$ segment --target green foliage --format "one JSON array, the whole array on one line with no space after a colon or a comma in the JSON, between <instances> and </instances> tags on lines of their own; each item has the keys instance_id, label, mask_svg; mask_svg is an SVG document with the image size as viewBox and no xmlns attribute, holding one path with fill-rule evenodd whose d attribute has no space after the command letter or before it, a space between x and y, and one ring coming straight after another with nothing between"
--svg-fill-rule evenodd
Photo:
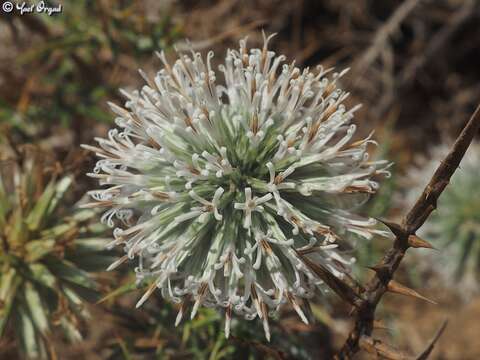
<instances>
[{"instance_id":1,"label":"green foliage","mask_svg":"<svg viewBox=\"0 0 480 360\"><path fill-rule=\"evenodd\" d=\"M316 358L313 354L305 348L305 343L315 343L319 338L318 328L306 326L298 320L295 313L282 313L283 322L281 326L278 319L271 320L272 341L264 343L258 340L263 338L260 320L246 321L233 318L230 338L225 338L224 325L224 316L216 310L202 307L194 318L174 326L179 306L165 300L158 294L154 295L144 306L132 312L130 302L136 300L140 288L144 285L148 287L147 283L138 285L130 278L125 278L122 285L105 296L100 302L105 302L116 316L119 327L129 332L125 335L117 338L107 359L207 359L211 360L228 359L244 359L251 360L260 358L275 359L279 358L304 360ZM312 308L315 318L320 319L321 306L315 304ZM328 313L322 312L323 316L321 323L334 321L328 317ZM303 329L300 333L297 326Z\"/></svg>"},{"instance_id":2,"label":"green foliage","mask_svg":"<svg viewBox=\"0 0 480 360\"><path fill-rule=\"evenodd\" d=\"M107 101L118 97L118 85L126 67L130 69L141 67L136 61L146 57L151 58L153 51L169 48L179 35L181 29L173 23L168 12L162 12L160 19L148 20L145 15L147 11L136 1L112 2L106 3L82 0L66 3L60 15L50 17L39 14L29 14L30 21L21 22L39 36L17 56L16 66L20 69L21 82L25 84L19 98L6 102L0 111L0 121L7 122L25 133L35 133L48 131L48 125L60 123L68 127L75 123L79 126L84 121L111 122L111 117L105 107Z\"/></svg>"},{"instance_id":3,"label":"green foliage","mask_svg":"<svg viewBox=\"0 0 480 360\"><path fill-rule=\"evenodd\" d=\"M98 286L88 271L104 270L113 259L103 250L106 239L99 238L98 229L92 223L95 214L91 211L67 211L64 198L73 181L72 175L65 175L59 178L45 175L47 165L36 148L26 148L22 155L23 159L8 159L0 161L0 337L6 337L14 332L23 352L28 358L47 358L53 355L52 334L57 326L69 341L80 340L79 320L89 316L82 299L96 300ZM0 149L6 151L5 146Z\"/></svg>"}]
</instances>

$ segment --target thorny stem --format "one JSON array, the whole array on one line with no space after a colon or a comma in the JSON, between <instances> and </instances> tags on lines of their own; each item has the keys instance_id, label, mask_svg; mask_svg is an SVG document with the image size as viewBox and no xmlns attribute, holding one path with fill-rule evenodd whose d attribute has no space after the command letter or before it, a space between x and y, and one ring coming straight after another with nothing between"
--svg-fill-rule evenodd
<instances>
[{"instance_id":1,"label":"thorny stem","mask_svg":"<svg viewBox=\"0 0 480 360\"><path fill-rule=\"evenodd\" d=\"M424 223L432 212L437 206L437 200L449 182L450 178L458 167L466 151L480 128L480 105L479 105L457 139L452 149L436 170L427 186L414 205L405 217L401 225L396 228L393 246L389 249L376 269L375 274L365 287L366 290L354 313L355 319L355 324L343 346L335 358L340 359L349 359L360 350L360 341L363 336L371 336L376 308L383 296L387 291L387 286L401 262L409 246L408 237L416 232Z\"/></svg>"}]
</instances>

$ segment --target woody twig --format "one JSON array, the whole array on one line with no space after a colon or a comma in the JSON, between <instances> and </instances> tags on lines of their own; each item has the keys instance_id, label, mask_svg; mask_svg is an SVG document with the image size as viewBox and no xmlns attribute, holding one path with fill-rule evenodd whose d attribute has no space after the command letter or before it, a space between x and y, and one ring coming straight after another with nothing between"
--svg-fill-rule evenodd
<instances>
[{"instance_id":1,"label":"woody twig","mask_svg":"<svg viewBox=\"0 0 480 360\"><path fill-rule=\"evenodd\" d=\"M414 234L424 223L437 206L437 200L449 182L451 177L459 165L466 151L480 128L480 104L458 137L450 152L437 168L430 181L416 202L400 224L382 221L391 230L395 237L392 247L388 250L379 264L372 267L375 274L365 287L365 291L359 295L360 299L355 302L355 308L353 315L355 319L353 328L343 346L337 355L335 359L349 359L361 349L373 351L378 355L391 359L426 359L440 335L434 337L434 340L420 356L409 356L393 349L379 341L371 337L374 326L375 314L377 306L386 292L392 292L419 298L425 297L393 280L395 273L409 248L432 248L429 243ZM446 325L442 326L437 334L441 334Z\"/></svg>"}]
</instances>

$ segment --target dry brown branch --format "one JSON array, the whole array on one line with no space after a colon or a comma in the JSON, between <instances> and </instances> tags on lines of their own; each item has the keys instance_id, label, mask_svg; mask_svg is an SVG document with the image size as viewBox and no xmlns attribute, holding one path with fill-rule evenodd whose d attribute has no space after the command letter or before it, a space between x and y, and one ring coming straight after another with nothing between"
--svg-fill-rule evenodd
<instances>
[{"instance_id":1,"label":"dry brown branch","mask_svg":"<svg viewBox=\"0 0 480 360\"><path fill-rule=\"evenodd\" d=\"M401 225L385 222L395 235L393 246L389 249L380 263L373 267L375 274L365 287L366 291L361 296L361 300L356 302L356 307L354 312L355 324L342 348L337 355L336 359L349 359L359 351L361 339L365 336L369 337L373 330L376 308L383 296L389 289L389 285L408 248L413 246L409 242L409 238L422 226L432 211L436 209L438 199L442 192L448 184L451 177L459 165L466 151L480 127L480 105L479 105L459 136L450 152L438 167L428 184L412 208L405 217Z\"/></svg>"},{"instance_id":2,"label":"dry brown branch","mask_svg":"<svg viewBox=\"0 0 480 360\"><path fill-rule=\"evenodd\" d=\"M474 14L478 4L476 0L466 0L460 8L454 13L449 21L434 35L426 48L426 50L411 60L405 67L400 76L400 84L403 85L414 79L416 75L443 47L450 39L455 32Z\"/></svg>"},{"instance_id":3,"label":"dry brown branch","mask_svg":"<svg viewBox=\"0 0 480 360\"><path fill-rule=\"evenodd\" d=\"M374 110L374 112L379 118L392 104L395 98L389 93L399 93L408 89L412 82L416 79L418 74L442 51L451 39L454 34L470 19L478 12L478 0L465 0L446 22L437 32L433 34L424 47L426 49L412 57L403 68L395 77L396 78L395 85L385 86L388 90Z\"/></svg>"},{"instance_id":4,"label":"dry brown branch","mask_svg":"<svg viewBox=\"0 0 480 360\"><path fill-rule=\"evenodd\" d=\"M244 34L263 25L268 21L264 20L256 20L250 23L232 28L224 32L205 40L196 42L180 42L176 44L177 50L182 51L188 51L191 49L197 51L203 50L209 48L218 43L228 38L233 36L237 36L240 34Z\"/></svg>"},{"instance_id":5,"label":"dry brown branch","mask_svg":"<svg viewBox=\"0 0 480 360\"><path fill-rule=\"evenodd\" d=\"M399 6L388 20L377 30L371 46L362 54L355 66L355 71L359 79L369 66L382 52L388 40L398 29L400 25L411 12L419 4L420 0L406 0Z\"/></svg>"}]
</instances>

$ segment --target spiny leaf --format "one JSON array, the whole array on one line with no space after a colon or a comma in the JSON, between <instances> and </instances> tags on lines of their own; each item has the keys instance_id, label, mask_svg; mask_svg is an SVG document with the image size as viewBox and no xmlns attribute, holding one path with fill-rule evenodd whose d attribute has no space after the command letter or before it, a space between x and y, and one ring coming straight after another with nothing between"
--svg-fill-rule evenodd
<instances>
[{"instance_id":1,"label":"spiny leaf","mask_svg":"<svg viewBox=\"0 0 480 360\"><path fill-rule=\"evenodd\" d=\"M90 209L84 209L82 210L74 212L76 213L72 216L72 220L76 221L77 222L83 222L94 217L96 215L95 211L93 211Z\"/></svg>"},{"instance_id":2,"label":"spiny leaf","mask_svg":"<svg viewBox=\"0 0 480 360\"><path fill-rule=\"evenodd\" d=\"M40 228L41 224L45 222L45 216L52 200L55 194L55 182L52 180L47 186L42 194L29 214L26 220L26 223L30 231L35 231Z\"/></svg>"},{"instance_id":3,"label":"spiny leaf","mask_svg":"<svg viewBox=\"0 0 480 360\"><path fill-rule=\"evenodd\" d=\"M11 268L6 269L2 269L1 275L0 280L1 278L0 287L0 301L5 301L5 298L8 296L11 291L14 281L16 273L16 269L9 267Z\"/></svg>"},{"instance_id":4,"label":"spiny leaf","mask_svg":"<svg viewBox=\"0 0 480 360\"><path fill-rule=\"evenodd\" d=\"M35 328L31 318L28 313L28 310L23 307L24 306L19 306L18 311L18 315L19 319L17 327L15 328L17 332L17 337L20 341L21 347L23 352L30 358L34 359L40 357L40 349L35 332Z\"/></svg>"},{"instance_id":5,"label":"spiny leaf","mask_svg":"<svg viewBox=\"0 0 480 360\"><path fill-rule=\"evenodd\" d=\"M66 336L67 337L69 341L74 342L80 341L82 340L82 336L81 334L75 326L75 325L68 321L69 320L65 317L61 317L60 321L60 325L64 331Z\"/></svg>"},{"instance_id":6,"label":"spiny leaf","mask_svg":"<svg viewBox=\"0 0 480 360\"><path fill-rule=\"evenodd\" d=\"M17 290L20 280L16 275L15 269L11 268L6 272L0 275L0 301L2 305L0 308L0 338L2 337L7 323L10 317L16 295Z\"/></svg>"},{"instance_id":7,"label":"spiny leaf","mask_svg":"<svg viewBox=\"0 0 480 360\"><path fill-rule=\"evenodd\" d=\"M7 220L6 218L8 213L10 209L10 205L3 183L2 177L0 175L0 228L4 228L5 225Z\"/></svg>"},{"instance_id":8,"label":"spiny leaf","mask_svg":"<svg viewBox=\"0 0 480 360\"><path fill-rule=\"evenodd\" d=\"M49 330L48 320L48 316L45 310L45 306L42 302L39 294L31 282L26 282L24 286L24 290L25 300L32 318L32 320L35 326L45 337Z\"/></svg>"},{"instance_id":9,"label":"spiny leaf","mask_svg":"<svg viewBox=\"0 0 480 360\"><path fill-rule=\"evenodd\" d=\"M9 232L5 235L7 236L10 247L16 247L22 244L25 240L26 227L24 221L24 214L20 206L15 208L15 209L9 219Z\"/></svg>"},{"instance_id":10,"label":"spiny leaf","mask_svg":"<svg viewBox=\"0 0 480 360\"><path fill-rule=\"evenodd\" d=\"M25 256L25 261L31 263L38 261L53 250L56 243L55 239L43 239L39 240L35 240L28 242L25 246L26 255Z\"/></svg>"},{"instance_id":11,"label":"spiny leaf","mask_svg":"<svg viewBox=\"0 0 480 360\"><path fill-rule=\"evenodd\" d=\"M46 266L40 263L34 263L29 265L30 273L31 271L32 278L36 283L41 285L54 291L57 291L57 281L55 277Z\"/></svg>"},{"instance_id":12,"label":"spiny leaf","mask_svg":"<svg viewBox=\"0 0 480 360\"><path fill-rule=\"evenodd\" d=\"M73 180L73 176L66 176L56 183L54 196L51 200L46 213L46 216L50 216L56 208L59 202L62 198L65 192L70 186Z\"/></svg>"},{"instance_id":13,"label":"spiny leaf","mask_svg":"<svg viewBox=\"0 0 480 360\"><path fill-rule=\"evenodd\" d=\"M59 278L66 280L74 284L87 288L96 289L97 286L88 273L80 269L75 266L70 262L65 260L61 260L51 257L50 256L46 262L47 266L52 273Z\"/></svg>"},{"instance_id":14,"label":"spiny leaf","mask_svg":"<svg viewBox=\"0 0 480 360\"><path fill-rule=\"evenodd\" d=\"M86 319L88 319L90 316L86 308L84 303L80 297L75 291L70 288L66 286L61 286L62 293L66 296L65 297L69 302L72 308L76 314Z\"/></svg>"},{"instance_id":15,"label":"spiny leaf","mask_svg":"<svg viewBox=\"0 0 480 360\"><path fill-rule=\"evenodd\" d=\"M104 251L107 243L111 242L111 238L99 238L95 237L93 238L82 238L74 240L75 248L75 253L81 253L92 252L92 253Z\"/></svg>"}]
</instances>

